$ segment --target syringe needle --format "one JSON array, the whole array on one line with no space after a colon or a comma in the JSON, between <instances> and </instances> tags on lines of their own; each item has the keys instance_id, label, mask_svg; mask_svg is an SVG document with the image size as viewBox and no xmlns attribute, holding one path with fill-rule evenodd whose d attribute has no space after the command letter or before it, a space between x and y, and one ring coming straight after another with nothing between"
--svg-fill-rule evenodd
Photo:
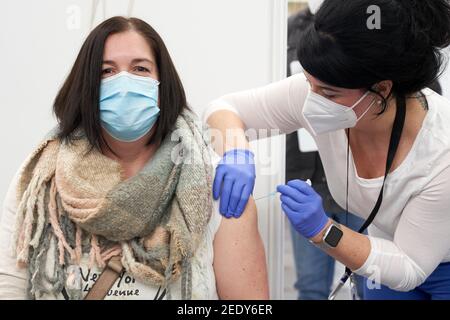
<instances>
[{"instance_id":1,"label":"syringe needle","mask_svg":"<svg viewBox=\"0 0 450 320\"><path fill-rule=\"evenodd\" d=\"M254 199L256 201L267 198L274 196L277 194L277 191L275 191L268 194L269 195L264 196ZM312 184L310 179L309 179L305 181L310 187Z\"/></svg>"},{"instance_id":2,"label":"syringe needle","mask_svg":"<svg viewBox=\"0 0 450 320\"><path fill-rule=\"evenodd\" d=\"M267 198L271 197L276 195L278 193L275 191L265 196L255 199L255 201L256 201Z\"/></svg>"}]
</instances>

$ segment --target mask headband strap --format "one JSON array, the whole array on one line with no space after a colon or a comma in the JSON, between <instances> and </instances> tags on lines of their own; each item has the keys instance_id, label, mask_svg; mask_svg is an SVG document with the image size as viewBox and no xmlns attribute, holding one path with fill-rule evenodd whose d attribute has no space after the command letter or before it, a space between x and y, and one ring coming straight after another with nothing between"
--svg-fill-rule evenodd
<instances>
[{"instance_id":1,"label":"mask headband strap","mask_svg":"<svg viewBox=\"0 0 450 320\"><path fill-rule=\"evenodd\" d=\"M375 98L364 113L357 119L357 121L361 120L370 110L373 106L376 100L376 98Z\"/></svg>"},{"instance_id":2,"label":"mask headband strap","mask_svg":"<svg viewBox=\"0 0 450 320\"><path fill-rule=\"evenodd\" d=\"M353 109L361 102L369 95L370 91L368 91L355 103L354 103L352 107L349 108Z\"/></svg>"}]
</instances>

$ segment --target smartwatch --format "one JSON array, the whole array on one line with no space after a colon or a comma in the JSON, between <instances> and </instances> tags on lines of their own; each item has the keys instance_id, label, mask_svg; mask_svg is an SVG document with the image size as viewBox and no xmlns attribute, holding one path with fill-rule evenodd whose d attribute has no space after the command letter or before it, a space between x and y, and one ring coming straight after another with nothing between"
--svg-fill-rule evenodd
<instances>
[{"instance_id":1,"label":"smartwatch","mask_svg":"<svg viewBox=\"0 0 450 320\"><path fill-rule=\"evenodd\" d=\"M314 244L316 246L322 249L333 249L337 247L343 235L343 232L340 226L340 225L333 221L331 225L329 226L325 232L321 242L319 243L315 243L310 240L310 242Z\"/></svg>"}]
</instances>

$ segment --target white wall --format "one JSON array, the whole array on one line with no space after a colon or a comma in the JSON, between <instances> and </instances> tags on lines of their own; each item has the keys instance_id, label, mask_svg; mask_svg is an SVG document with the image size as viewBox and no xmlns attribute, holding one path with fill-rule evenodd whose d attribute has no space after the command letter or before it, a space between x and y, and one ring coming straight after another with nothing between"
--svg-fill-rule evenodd
<instances>
[{"instance_id":1,"label":"white wall","mask_svg":"<svg viewBox=\"0 0 450 320\"><path fill-rule=\"evenodd\" d=\"M263 85L282 78L284 74L286 21L286 0L136 0L131 14L144 19L160 33L170 51L185 86L190 104L199 113L209 101L225 93ZM0 172L0 201L4 197L11 178L25 158L42 137L55 123L51 113L52 101L71 67L82 44L89 31L93 1L87 0L7 0L0 3L0 60L1 64L0 81L1 120L0 131L0 148L2 154ZM273 198L258 201L260 227L266 246L269 265L272 298L281 298L283 282L282 257L283 220L280 212L278 200ZM258 177L255 198L274 191L276 185L284 180L284 148L283 137L255 143L259 155L264 155L264 162L272 160L270 174L267 174L267 164L258 163ZM106 17L126 14L129 2L108 0L105 8L100 2L94 22L98 24L103 18L103 12Z\"/></svg>"},{"instance_id":2,"label":"white wall","mask_svg":"<svg viewBox=\"0 0 450 320\"><path fill-rule=\"evenodd\" d=\"M450 99L450 52L450 48L446 48L444 51L447 60L447 64L442 75L440 79L440 83L442 87L443 93L444 96Z\"/></svg>"}]
</instances>

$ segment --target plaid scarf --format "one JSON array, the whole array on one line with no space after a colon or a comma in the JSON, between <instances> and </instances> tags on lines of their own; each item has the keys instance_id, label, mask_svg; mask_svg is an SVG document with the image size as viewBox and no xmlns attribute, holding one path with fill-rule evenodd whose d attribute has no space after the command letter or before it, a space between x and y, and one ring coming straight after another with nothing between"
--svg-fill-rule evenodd
<instances>
[{"instance_id":1,"label":"plaid scarf","mask_svg":"<svg viewBox=\"0 0 450 320\"><path fill-rule=\"evenodd\" d=\"M73 280L68 271L80 265L82 255L89 254L91 267L95 264L102 269L109 258L116 255L122 255L122 263L126 271L146 284L165 288L170 299L169 284L181 277L181 293L183 299L190 299L192 287L190 262L203 236L211 215L212 205L212 167L209 144L195 116L189 111L184 111L179 117L173 130L164 140L153 157L138 174L125 180L119 163L105 156L90 144L80 129L76 131L74 143L61 142L52 131L30 156L21 170L17 191L18 208L14 242L18 265L28 269L28 296L34 300L45 294L60 294L64 288L70 288L70 298L81 299L81 287L70 287Z\"/></svg>"}]
</instances>

